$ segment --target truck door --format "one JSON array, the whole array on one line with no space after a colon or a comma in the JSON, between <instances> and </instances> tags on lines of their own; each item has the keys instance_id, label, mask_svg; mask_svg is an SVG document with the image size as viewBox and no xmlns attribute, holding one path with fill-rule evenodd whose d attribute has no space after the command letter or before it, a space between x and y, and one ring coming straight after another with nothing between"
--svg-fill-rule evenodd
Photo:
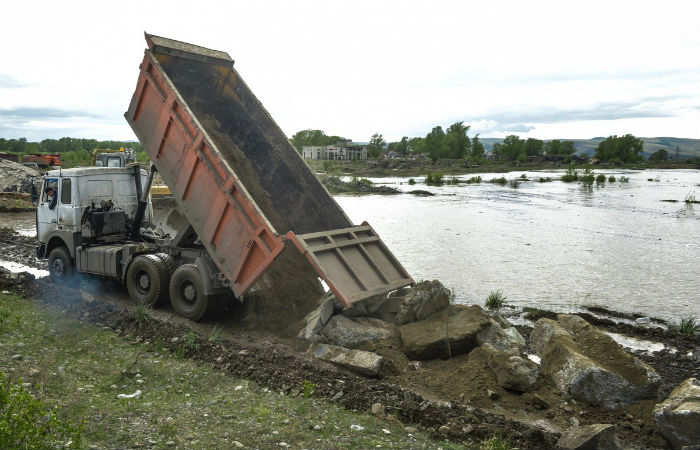
<instances>
[{"instance_id":1,"label":"truck door","mask_svg":"<svg viewBox=\"0 0 700 450\"><path fill-rule=\"evenodd\" d=\"M54 188L54 195L58 196L59 180L58 178L45 178L41 188L39 204L37 208L37 235L41 243L47 243L48 237L51 233L57 229L58 225L58 210L57 205L50 209L52 198L46 191L48 187ZM58 205L58 197L55 204Z\"/></svg>"},{"instance_id":2,"label":"truck door","mask_svg":"<svg viewBox=\"0 0 700 450\"><path fill-rule=\"evenodd\" d=\"M80 203L73 201L76 196L73 192L74 188L71 178L59 178L59 195L56 207L58 219L58 229L73 232L77 232L77 225L79 225L80 217L80 210L79 205L74 206L74 203Z\"/></svg>"}]
</instances>

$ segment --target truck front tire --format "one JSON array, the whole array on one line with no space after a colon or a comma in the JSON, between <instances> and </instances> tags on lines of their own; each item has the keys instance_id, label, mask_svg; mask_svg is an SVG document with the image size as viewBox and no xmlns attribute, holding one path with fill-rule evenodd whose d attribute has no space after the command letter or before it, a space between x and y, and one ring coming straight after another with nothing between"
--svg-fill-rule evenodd
<instances>
[{"instance_id":1,"label":"truck front tire","mask_svg":"<svg viewBox=\"0 0 700 450\"><path fill-rule=\"evenodd\" d=\"M162 302L163 298L167 293L167 284L166 269L162 260L154 255L140 255L135 258L128 267L126 278L126 285L131 299L137 304L145 304L150 306L154 306Z\"/></svg>"},{"instance_id":2,"label":"truck front tire","mask_svg":"<svg viewBox=\"0 0 700 450\"><path fill-rule=\"evenodd\" d=\"M170 281L169 291L171 304L176 313L184 317L195 321L200 319L206 315L209 309L209 303L213 300L204 294L204 288L201 275L196 265L192 264L184 264L176 269L173 274Z\"/></svg>"},{"instance_id":3,"label":"truck front tire","mask_svg":"<svg viewBox=\"0 0 700 450\"><path fill-rule=\"evenodd\" d=\"M50 275L50 279L54 282L60 284L68 284L73 277L74 271L72 260L67 248L64 246L58 246L50 251L48 261L48 268Z\"/></svg>"}]
</instances>

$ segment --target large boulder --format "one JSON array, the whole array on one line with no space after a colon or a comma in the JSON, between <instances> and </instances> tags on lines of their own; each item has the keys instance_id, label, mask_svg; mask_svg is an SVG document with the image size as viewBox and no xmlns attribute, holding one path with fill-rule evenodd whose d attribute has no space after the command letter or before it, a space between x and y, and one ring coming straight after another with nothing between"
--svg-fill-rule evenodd
<instances>
[{"instance_id":1,"label":"large boulder","mask_svg":"<svg viewBox=\"0 0 700 450\"><path fill-rule=\"evenodd\" d=\"M639 400L656 398L661 379L653 368L627 352L609 336L577 316L559 315L556 321L544 318L537 321L531 335L531 345L541 358L541 369L543 373L550 375L558 389L576 399L588 402L593 405L614 408L623 407Z\"/></svg>"},{"instance_id":2,"label":"large boulder","mask_svg":"<svg viewBox=\"0 0 700 450\"><path fill-rule=\"evenodd\" d=\"M396 326L374 318L360 317L348 317L341 315L337 315L330 318L319 334L319 341L337 346L349 348L358 348L368 343L394 338L398 338L398 331Z\"/></svg>"},{"instance_id":3,"label":"large boulder","mask_svg":"<svg viewBox=\"0 0 700 450\"><path fill-rule=\"evenodd\" d=\"M673 390L664 402L657 404L653 412L653 416L660 433L671 445L673 449L680 449L686 446L697 446L700 442L700 381L695 378L688 378Z\"/></svg>"},{"instance_id":4,"label":"large boulder","mask_svg":"<svg viewBox=\"0 0 700 450\"><path fill-rule=\"evenodd\" d=\"M399 327L404 352L409 359L423 360L439 358L444 359L469 352L480 344L478 337L480 333L488 334L488 328L492 326L493 322L483 311L479 306L452 305L433 314L424 320L403 325Z\"/></svg>"},{"instance_id":5,"label":"large boulder","mask_svg":"<svg viewBox=\"0 0 700 450\"><path fill-rule=\"evenodd\" d=\"M309 313L305 318L306 325L300 332L298 337L310 341L316 341L318 340L317 336L329 320L333 313L337 302L334 295L330 294L326 294L320 299L318 307Z\"/></svg>"},{"instance_id":6,"label":"large boulder","mask_svg":"<svg viewBox=\"0 0 700 450\"><path fill-rule=\"evenodd\" d=\"M431 281L424 281L417 284L406 294L397 314L397 319L399 324L405 324L425 319L432 314L446 308L450 303L451 293L437 280Z\"/></svg>"},{"instance_id":7,"label":"large boulder","mask_svg":"<svg viewBox=\"0 0 700 450\"><path fill-rule=\"evenodd\" d=\"M502 388L518 392L530 392L534 390L539 377L540 367L530 360L506 351L500 350L489 344L484 344L472 351L469 355L469 361L478 361L483 365L489 367L493 372L498 383Z\"/></svg>"},{"instance_id":8,"label":"large boulder","mask_svg":"<svg viewBox=\"0 0 700 450\"><path fill-rule=\"evenodd\" d=\"M375 353L359 350L351 349L325 344L312 344L306 352L317 358L324 360L358 373L375 376L379 375L383 364L383 358Z\"/></svg>"},{"instance_id":9,"label":"large boulder","mask_svg":"<svg viewBox=\"0 0 700 450\"><path fill-rule=\"evenodd\" d=\"M490 323L477 334L477 344L480 345L489 344L495 347L496 349L509 352L518 355L525 347L525 345L520 345L520 342L516 338L512 337L494 320L490 318ZM524 341L521 336L522 341Z\"/></svg>"},{"instance_id":10,"label":"large boulder","mask_svg":"<svg viewBox=\"0 0 700 450\"><path fill-rule=\"evenodd\" d=\"M576 450L618 450L623 448L616 434L614 425L608 424L592 424L572 428L563 433L558 442L556 447L561 449Z\"/></svg>"}]
</instances>

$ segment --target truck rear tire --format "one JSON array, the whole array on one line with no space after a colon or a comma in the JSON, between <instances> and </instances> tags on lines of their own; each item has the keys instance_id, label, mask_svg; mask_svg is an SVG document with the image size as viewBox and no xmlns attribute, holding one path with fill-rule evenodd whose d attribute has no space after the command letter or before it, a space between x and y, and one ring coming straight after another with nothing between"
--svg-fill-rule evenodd
<instances>
[{"instance_id":1,"label":"truck rear tire","mask_svg":"<svg viewBox=\"0 0 700 450\"><path fill-rule=\"evenodd\" d=\"M169 290L171 304L176 313L184 317L194 321L198 320L205 316L209 311L210 303L213 300L204 294L204 288L202 278L200 272L195 264L183 264L174 271L170 281Z\"/></svg>"},{"instance_id":2,"label":"truck rear tire","mask_svg":"<svg viewBox=\"0 0 700 450\"><path fill-rule=\"evenodd\" d=\"M166 268L162 260L152 255L139 255L131 263L127 271L126 280L127 289L132 300L137 304L145 304L150 306L154 306L161 303L167 292L167 283Z\"/></svg>"},{"instance_id":3,"label":"truck rear tire","mask_svg":"<svg viewBox=\"0 0 700 450\"><path fill-rule=\"evenodd\" d=\"M50 251L48 261L48 268L51 280L56 283L61 284L68 284L73 277L74 273L73 263L67 248L64 246L58 246Z\"/></svg>"}]
</instances>

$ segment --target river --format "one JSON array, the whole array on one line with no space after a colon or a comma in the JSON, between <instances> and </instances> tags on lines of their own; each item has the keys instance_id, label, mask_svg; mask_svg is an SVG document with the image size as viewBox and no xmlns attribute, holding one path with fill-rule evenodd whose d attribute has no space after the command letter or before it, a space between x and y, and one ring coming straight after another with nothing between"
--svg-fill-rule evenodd
<instances>
[{"instance_id":1,"label":"river","mask_svg":"<svg viewBox=\"0 0 700 450\"><path fill-rule=\"evenodd\" d=\"M564 312L575 312L588 305L601 305L615 310L652 316L674 321L690 315L700 315L700 205L685 204L686 196L696 194L700 199L700 170L603 170L595 172L630 178L628 183L616 182L585 189L576 183L535 181L542 177L560 177L562 172L513 172L506 174L483 173L457 176L462 180L481 175L484 183L437 186L424 185L422 177L416 177L416 185L408 185L408 178L372 178L372 182L396 187L405 192L416 189L427 190L437 195L430 197L407 195L335 196L354 224L369 222L416 281L437 279L454 291L456 302L482 305L491 291L500 290L506 295L508 304L520 307L533 306ZM34 213L1 215L0 226L10 226L26 235L34 235ZM517 188L487 183L490 179L505 176L508 180L518 178L524 173L531 181L522 181Z\"/></svg>"},{"instance_id":2,"label":"river","mask_svg":"<svg viewBox=\"0 0 700 450\"><path fill-rule=\"evenodd\" d=\"M575 313L583 306L598 305L625 312L643 314L675 321L682 317L700 314L700 205L685 204L686 196L696 194L700 198L700 170L600 170L595 173L629 177L628 183L606 183L600 187L584 188L576 183L538 182L539 177L560 177L564 172L513 172L505 174L482 173L458 176L461 180L480 175L484 183L449 185L438 187L426 186L418 176L413 187L406 178L372 178L372 182L396 187L402 191L421 189L437 194L431 198L409 195L335 196L354 223L369 222L416 281L437 279L454 291L456 302L483 305L490 291L501 290L506 296L509 304L521 307L530 306ZM490 179L505 176L508 180L518 178L524 173L531 181L521 182L517 188L487 183Z\"/></svg>"}]
</instances>

